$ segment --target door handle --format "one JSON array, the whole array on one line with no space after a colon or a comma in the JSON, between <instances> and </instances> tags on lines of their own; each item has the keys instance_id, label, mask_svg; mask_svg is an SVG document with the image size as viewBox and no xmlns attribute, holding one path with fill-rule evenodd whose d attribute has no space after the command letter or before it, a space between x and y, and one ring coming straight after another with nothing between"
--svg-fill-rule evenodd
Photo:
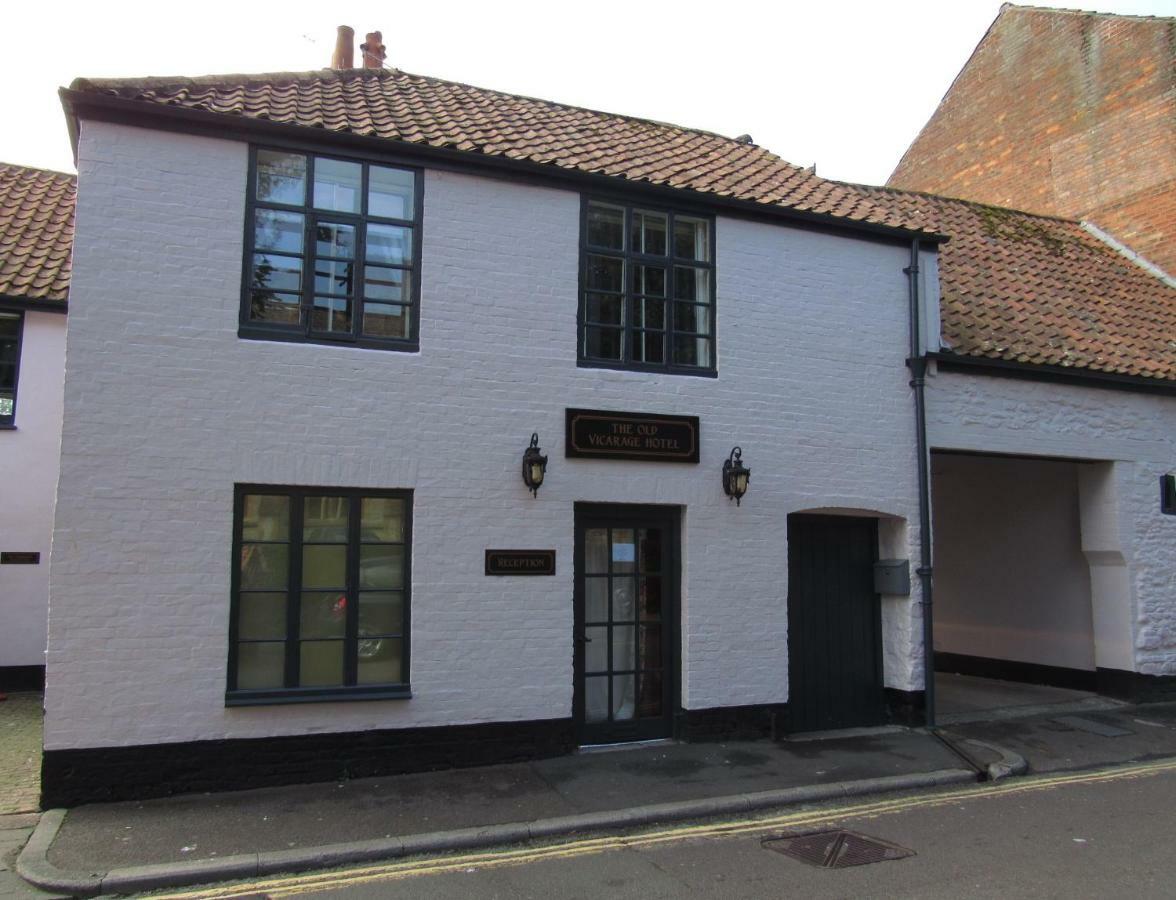
<instances>
[{"instance_id":1,"label":"door handle","mask_svg":"<svg viewBox=\"0 0 1176 900\"><path fill-rule=\"evenodd\" d=\"M574 639L580 643L588 643L592 642L592 639L585 636L578 636Z\"/></svg>"}]
</instances>

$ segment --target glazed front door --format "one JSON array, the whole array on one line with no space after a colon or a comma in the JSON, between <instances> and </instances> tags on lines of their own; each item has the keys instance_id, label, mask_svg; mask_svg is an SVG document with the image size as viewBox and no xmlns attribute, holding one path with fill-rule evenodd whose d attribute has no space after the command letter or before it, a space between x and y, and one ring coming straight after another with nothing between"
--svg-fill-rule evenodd
<instances>
[{"instance_id":1,"label":"glazed front door","mask_svg":"<svg viewBox=\"0 0 1176 900\"><path fill-rule=\"evenodd\" d=\"M575 556L574 715L580 744L612 743L669 737L672 732L676 669L674 629L678 580L677 511L656 507L603 507L584 505L577 507Z\"/></svg>"}]
</instances>

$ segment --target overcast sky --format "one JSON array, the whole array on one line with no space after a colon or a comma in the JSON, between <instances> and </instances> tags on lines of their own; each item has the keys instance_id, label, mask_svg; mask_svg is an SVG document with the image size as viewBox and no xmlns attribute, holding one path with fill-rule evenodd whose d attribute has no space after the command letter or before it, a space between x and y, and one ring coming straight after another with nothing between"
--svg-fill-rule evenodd
<instances>
[{"instance_id":1,"label":"overcast sky","mask_svg":"<svg viewBox=\"0 0 1176 900\"><path fill-rule=\"evenodd\" d=\"M593 3L438 0L431 2L260 2L211 0L189 3L35 0L5 4L0 77L0 161L74 171L57 89L79 76L136 76L308 70L328 66L337 24L352 25L361 41L365 31L381 29L388 49L387 64L404 70L609 111L657 119L734 136L744 133L794 164L816 164L820 176L882 184L999 11L998 0L901 0L749 3L724 0L664 2L597 0ZM1176 0L1098 0L1101 12L1176 16Z\"/></svg>"}]
</instances>

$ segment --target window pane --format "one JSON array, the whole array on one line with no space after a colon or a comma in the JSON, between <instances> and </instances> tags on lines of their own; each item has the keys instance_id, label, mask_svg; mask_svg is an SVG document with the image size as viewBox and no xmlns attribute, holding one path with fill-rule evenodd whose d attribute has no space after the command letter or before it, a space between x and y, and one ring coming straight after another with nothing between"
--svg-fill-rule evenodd
<instances>
[{"instance_id":1,"label":"window pane","mask_svg":"<svg viewBox=\"0 0 1176 900\"><path fill-rule=\"evenodd\" d=\"M664 338L664 332L656 331L636 331L632 335L631 359L636 362L653 363L664 363L665 359Z\"/></svg>"},{"instance_id":2,"label":"window pane","mask_svg":"<svg viewBox=\"0 0 1176 900\"><path fill-rule=\"evenodd\" d=\"M584 356L597 359L620 360L622 347L621 340L622 331L618 328L606 328L590 326L585 328Z\"/></svg>"},{"instance_id":3,"label":"window pane","mask_svg":"<svg viewBox=\"0 0 1176 900\"><path fill-rule=\"evenodd\" d=\"M613 694L612 701L612 716L614 720L626 720L634 718L635 702L635 675L616 676L612 677Z\"/></svg>"},{"instance_id":4,"label":"window pane","mask_svg":"<svg viewBox=\"0 0 1176 900\"><path fill-rule=\"evenodd\" d=\"M0 314L0 416L12 416L14 411L14 402L18 365L18 347L21 324L21 316L9 314Z\"/></svg>"},{"instance_id":5,"label":"window pane","mask_svg":"<svg viewBox=\"0 0 1176 900\"><path fill-rule=\"evenodd\" d=\"M710 306L684 303L674 303L674 329L679 332L694 332L702 334L710 334Z\"/></svg>"},{"instance_id":6,"label":"window pane","mask_svg":"<svg viewBox=\"0 0 1176 900\"><path fill-rule=\"evenodd\" d=\"M317 588L330 588L345 590L347 585L346 572L346 563L347 547L343 545L304 545L302 561L302 585L304 589Z\"/></svg>"},{"instance_id":7,"label":"window pane","mask_svg":"<svg viewBox=\"0 0 1176 900\"><path fill-rule=\"evenodd\" d=\"M690 336L674 336L674 360L674 364L704 367L711 367L710 339L703 337L698 338Z\"/></svg>"},{"instance_id":8,"label":"window pane","mask_svg":"<svg viewBox=\"0 0 1176 900\"><path fill-rule=\"evenodd\" d=\"M288 547L283 544L263 544L243 543L241 549L241 589L248 590L285 589L288 579Z\"/></svg>"},{"instance_id":9,"label":"window pane","mask_svg":"<svg viewBox=\"0 0 1176 900\"><path fill-rule=\"evenodd\" d=\"M412 229L408 227L376 224L368 224L367 229L366 260L370 262L398 265L410 265L412 258Z\"/></svg>"},{"instance_id":10,"label":"window pane","mask_svg":"<svg viewBox=\"0 0 1176 900\"><path fill-rule=\"evenodd\" d=\"M286 617L287 597L286 593L241 593L240 598L238 620L238 637L243 640L256 640L261 639L284 640L286 635Z\"/></svg>"},{"instance_id":11,"label":"window pane","mask_svg":"<svg viewBox=\"0 0 1176 900\"><path fill-rule=\"evenodd\" d=\"M631 621L635 620L634 581L629 577L614 577L612 581L612 621L617 622Z\"/></svg>"},{"instance_id":12,"label":"window pane","mask_svg":"<svg viewBox=\"0 0 1176 900\"><path fill-rule=\"evenodd\" d=\"M404 547L400 545L382 545L371 544L360 546L360 587L366 589L404 589Z\"/></svg>"},{"instance_id":13,"label":"window pane","mask_svg":"<svg viewBox=\"0 0 1176 900\"><path fill-rule=\"evenodd\" d=\"M614 529L612 533L612 572L617 573L632 573L635 569L636 550L635 545L635 532L631 529Z\"/></svg>"},{"instance_id":14,"label":"window pane","mask_svg":"<svg viewBox=\"0 0 1176 900\"><path fill-rule=\"evenodd\" d=\"M351 213L360 213L362 164L315 157L314 190L314 204L316 208L341 211Z\"/></svg>"},{"instance_id":15,"label":"window pane","mask_svg":"<svg viewBox=\"0 0 1176 900\"><path fill-rule=\"evenodd\" d=\"M305 204L306 172L306 159L304 155L268 150L257 150L257 173L256 196L258 200L300 206Z\"/></svg>"},{"instance_id":16,"label":"window pane","mask_svg":"<svg viewBox=\"0 0 1176 900\"><path fill-rule=\"evenodd\" d=\"M255 250L274 250L296 254L300 254L303 250L304 216L298 213L261 209L256 209L255 214L255 231L254 240Z\"/></svg>"},{"instance_id":17,"label":"window pane","mask_svg":"<svg viewBox=\"0 0 1176 900\"><path fill-rule=\"evenodd\" d=\"M634 211L632 215L632 252L654 255L666 255L666 246L667 219L665 215L647 212Z\"/></svg>"},{"instance_id":18,"label":"window pane","mask_svg":"<svg viewBox=\"0 0 1176 900\"><path fill-rule=\"evenodd\" d=\"M402 661L403 653L403 640L395 638L369 638L358 640L358 684L398 684L404 682Z\"/></svg>"},{"instance_id":19,"label":"window pane","mask_svg":"<svg viewBox=\"0 0 1176 900\"><path fill-rule=\"evenodd\" d=\"M590 204L587 216L587 242L593 246L618 250L624 250L624 215L623 210L613 207L609 207L597 204Z\"/></svg>"},{"instance_id":20,"label":"window pane","mask_svg":"<svg viewBox=\"0 0 1176 900\"><path fill-rule=\"evenodd\" d=\"M312 310L312 329L321 332L350 334L351 330L351 301L346 298L316 297L314 299L314 306Z\"/></svg>"},{"instance_id":21,"label":"window pane","mask_svg":"<svg viewBox=\"0 0 1176 900\"><path fill-rule=\"evenodd\" d=\"M603 627L586 627L584 636L586 640L584 644L585 652L585 672L598 672L607 671L608 649L608 626Z\"/></svg>"},{"instance_id":22,"label":"window pane","mask_svg":"<svg viewBox=\"0 0 1176 900\"><path fill-rule=\"evenodd\" d=\"M359 596L359 635L364 636L397 635L403 634L403 592L361 592Z\"/></svg>"},{"instance_id":23,"label":"window pane","mask_svg":"<svg viewBox=\"0 0 1176 900\"><path fill-rule=\"evenodd\" d=\"M662 672L644 672L639 677L640 692L639 707L639 716L644 717L660 717L662 713Z\"/></svg>"},{"instance_id":24,"label":"window pane","mask_svg":"<svg viewBox=\"0 0 1176 900\"><path fill-rule=\"evenodd\" d=\"M345 595L337 591L321 593L303 593L301 597L300 610L300 635L303 639L310 638L341 638L345 635L347 599Z\"/></svg>"},{"instance_id":25,"label":"window pane","mask_svg":"<svg viewBox=\"0 0 1176 900\"><path fill-rule=\"evenodd\" d=\"M665 325L665 300L642 298L634 298L631 304L632 311L630 324L637 327L663 329Z\"/></svg>"},{"instance_id":26,"label":"window pane","mask_svg":"<svg viewBox=\"0 0 1176 900\"><path fill-rule=\"evenodd\" d=\"M666 270L660 267L638 265L634 267L634 292L660 297L665 296Z\"/></svg>"},{"instance_id":27,"label":"window pane","mask_svg":"<svg viewBox=\"0 0 1176 900\"><path fill-rule=\"evenodd\" d=\"M255 290L251 292L250 313L250 320L278 324L298 325L301 319L301 298L300 294L278 293L267 290Z\"/></svg>"},{"instance_id":28,"label":"window pane","mask_svg":"<svg viewBox=\"0 0 1176 900\"><path fill-rule=\"evenodd\" d=\"M608 614L609 584L607 577L596 576L598 577L585 577L585 622L607 622Z\"/></svg>"},{"instance_id":29,"label":"window pane","mask_svg":"<svg viewBox=\"0 0 1176 900\"><path fill-rule=\"evenodd\" d=\"M266 642L262 643L238 643L237 668L237 687L242 690L251 689L279 688L284 686L285 644L280 642Z\"/></svg>"},{"instance_id":30,"label":"window pane","mask_svg":"<svg viewBox=\"0 0 1176 900\"><path fill-rule=\"evenodd\" d=\"M638 529L638 551L640 571L645 574L656 574L660 571L661 561L661 528Z\"/></svg>"},{"instance_id":31,"label":"window pane","mask_svg":"<svg viewBox=\"0 0 1176 900\"><path fill-rule=\"evenodd\" d=\"M640 580L639 588L640 598L640 616L642 620L657 620L661 618L662 604L662 579L658 577L645 577Z\"/></svg>"},{"instance_id":32,"label":"window pane","mask_svg":"<svg viewBox=\"0 0 1176 900\"><path fill-rule=\"evenodd\" d=\"M608 574L608 534L607 529L592 528L585 531L585 571L590 574Z\"/></svg>"},{"instance_id":33,"label":"window pane","mask_svg":"<svg viewBox=\"0 0 1176 900\"><path fill-rule=\"evenodd\" d=\"M622 259L607 256L589 255L587 259L586 286L589 290L597 290L614 292L618 293L624 290L624 263Z\"/></svg>"},{"instance_id":34,"label":"window pane","mask_svg":"<svg viewBox=\"0 0 1176 900\"><path fill-rule=\"evenodd\" d=\"M635 633L635 627L631 625L612 628L612 671L631 671L636 667L635 657L636 650Z\"/></svg>"},{"instance_id":35,"label":"window pane","mask_svg":"<svg viewBox=\"0 0 1176 900\"><path fill-rule=\"evenodd\" d=\"M410 334L410 322L411 308L399 305L367 302L363 306L363 334L367 336L389 338L407 338Z\"/></svg>"},{"instance_id":36,"label":"window pane","mask_svg":"<svg viewBox=\"0 0 1176 900\"><path fill-rule=\"evenodd\" d=\"M245 495L242 499L242 539L246 541L284 541L288 539L289 519L289 498L285 496L259 495Z\"/></svg>"},{"instance_id":37,"label":"window pane","mask_svg":"<svg viewBox=\"0 0 1176 900\"><path fill-rule=\"evenodd\" d=\"M302 258L266 254L254 254L251 282L251 286L258 290L264 289L296 292L301 290Z\"/></svg>"},{"instance_id":38,"label":"window pane","mask_svg":"<svg viewBox=\"0 0 1176 900\"><path fill-rule=\"evenodd\" d=\"M303 542L308 543L345 543L348 539L350 500L346 497L332 496L305 497L303 509Z\"/></svg>"},{"instance_id":39,"label":"window pane","mask_svg":"<svg viewBox=\"0 0 1176 900\"><path fill-rule=\"evenodd\" d=\"M660 625L647 625L640 628L641 639L640 654L642 669L657 669L662 667L662 631Z\"/></svg>"},{"instance_id":40,"label":"window pane","mask_svg":"<svg viewBox=\"0 0 1176 900\"><path fill-rule=\"evenodd\" d=\"M316 224L316 254L322 256L350 259L355 259L355 227L351 225L321 222Z\"/></svg>"},{"instance_id":41,"label":"window pane","mask_svg":"<svg viewBox=\"0 0 1176 900\"><path fill-rule=\"evenodd\" d=\"M617 325L622 325L623 296L619 295L603 294L591 294L586 294L586 304L585 319L590 322Z\"/></svg>"},{"instance_id":42,"label":"window pane","mask_svg":"<svg viewBox=\"0 0 1176 900\"><path fill-rule=\"evenodd\" d=\"M608 721L608 676L603 676L585 678L585 718L587 722L597 722Z\"/></svg>"},{"instance_id":43,"label":"window pane","mask_svg":"<svg viewBox=\"0 0 1176 900\"><path fill-rule=\"evenodd\" d=\"M302 641L300 647L300 686L341 686L343 682L343 642L336 640L330 641Z\"/></svg>"},{"instance_id":44,"label":"window pane","mask_svg":"<svg viewBox=\"0 0 1176 900\"><path fill-rule=\"evenodd\" d=\"M353 292L353 263L319 258L315 262L315 292L321 294L351 296Z\"/></svg>"},{"instance_id":45,"label":"window pane","mask_svg":"<svg viewBox=\"0 0 1176 900\"><path fill-rule=\"evenodd\" d=\"M388 218L414 219L415 174L411 171L372 165L369 170L368 215Z\"/></svg>"},{"instance_id":46,"label":"window pane","mask_svg":"<svg viewBox=\"0 0 1176 900\"><path fill-rule=\"evenodd\" d=\"M405 502L400 498L369 498L362 498L361 513L361 541L398 542L404 539Z\"/></svg>"},{"instance_id":47,"label":"window pane","mask_svg":"<svg viewBox=\"0 0 1176 900\"><path fill-rule=\"evenodd\" d=\"M675 219L674 232L674 256L681 258L702 261L709 261L709 223L705 220L695 219L678 215Z\"/></svg>"},{"instance_id":48,"label":"window pane","mask_svg":"<svg viewBox=\"0 0 1176 900\"><path fill-rule=\"evenodd\" d=\"M698 268L676 266L674 270L674 298L681 300L709 303L711 299L710 284L710 270Z\"/></svg>"},{"instance_id":49,"label":"window pane","mask_svg":"<svg viewBox=\"0 0 1176 900\"><path fill-rule=\"evenodd\" d=\"M411 298L411 272L401 269L380 267L369 265L365 267L364 297L369 300L381 300L399 302L409 302Z\"/></svg>"}]
</instances>

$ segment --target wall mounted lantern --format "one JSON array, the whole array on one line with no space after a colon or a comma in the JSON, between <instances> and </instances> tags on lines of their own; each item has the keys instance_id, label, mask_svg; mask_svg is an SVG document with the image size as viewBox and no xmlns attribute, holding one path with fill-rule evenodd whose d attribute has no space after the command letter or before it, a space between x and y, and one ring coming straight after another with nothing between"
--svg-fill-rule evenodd
<instances>
[{"instance_id":1,"label":"wall mounted lantern","mask_svg":"<svg viewBox=\"0 0 1176 900\"><path fill-rule=\"evenodd\" d=\"M742 453L741 448L737 446L732 449L728 459L724 462L722 472L724 492L739 505L742 497L746 493L750 476L750 469L744 466L741 459Z\"/></svg>"},{"instance_id":2,"label":"wall mounted lantern","mask_svg":"<svg viewBox=\"0 0 1176 900\"><path fill-rule=\"evenodd\" d=\"M548 458L542 454L538 444L538 438L537 433L532 433L529 447L524 452L522 463L522 477L525 484L532 492L537 497L537 492L543 481Z\"/></svg>"}]
</instances>

